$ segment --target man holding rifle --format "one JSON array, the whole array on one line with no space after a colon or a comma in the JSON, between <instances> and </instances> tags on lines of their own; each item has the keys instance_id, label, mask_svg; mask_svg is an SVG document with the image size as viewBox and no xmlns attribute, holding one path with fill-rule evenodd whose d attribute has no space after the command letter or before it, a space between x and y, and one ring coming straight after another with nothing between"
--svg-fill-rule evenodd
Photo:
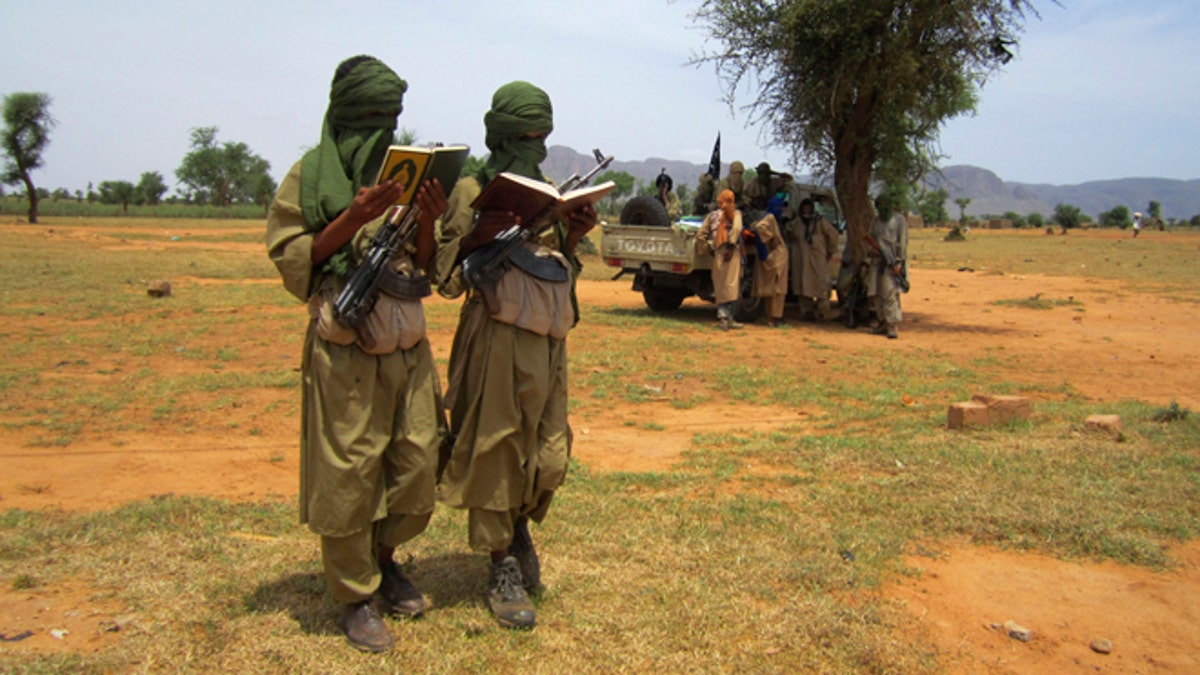
<instances>
[{"instance_id":1,"label":"man holding rifle","mask_svg":"<svg viewBox=\"0 0 1200 675\"><path fill-rule=\"evenodd\" d=\"M406 616L419 616L427 607L424 599L394 563L394 548L424 531L434 508L438 450L446 431L434 359L425 332L425 319L419 293L380 293L362 326L343 326L335 318L334 303L386 213L403 193L397 182L373 183L393 136L407 86L388 66L369 56L355 56L341 63L335 73L319 144L292 167L277 192L268 215L266 241L269 254L290 293L308 303L310 319L302 355L301 461L300 516L321 539L322 560L330 595L347 607L341 624L351 645L376 653L392 648L395 640L371 602L378 593L387 611ZM402 280L419 279L434 254L433 222L446 208L445 194L436 181L421 186L415 199L420 211L414 245L397 250L387 267Z\"/></svg>"},{"instance_id":2,"label":"man holding rifle","mask_svg":"<svg viewBox=\"0 0 1200 675\"><path fill-rule=\"evenodd\" d=\"M571 443L568 414L566 334L579 319L573 283L581 267L575 256L576 245L598 222L594 207L585 206L553 225L545 236L523 243L530 256L514 256L489 291L495 305L489 309L480 288L472 287L463 271L463 260L474 251L496 245L495 236L519 223L511 212L477 211L470 206L486 185L502 171L545 181L539 165L547 155L545 140L553 128L552 105L547 93L530 83L518 81L501 86L494 94L491 108L484 116L489 159L477 175L461 178L450 193L448 209L441 223L437 271L439 294L452 298L466 294L452 348L446 402L450 413L451 451L439 488L439 499L449 506L469 510L469 546L490 556L490 581L486 596L488 607L504 628L533 628L537 613L529 594L540 587L540 563L529 533L528 521L542 522L566 473Z\"/></svg>"},{"instance_id":3,"label":"man holding rifle","mask_svg":"<svg viewBox=\"0 0 1200 675\"><path fill-rule=\"evenodd\" d=\"M867 236L867 251L870 261L867 284L868 296L872 298L879 325L873 330L873 334L885 335L890 339L898 338L897 326L902 318L899 293L908 290L906 263L908 236L906 219L892 204L892 198L882 193L875 202L877 216L870 226Z\"/></svg>"}]
</instances>

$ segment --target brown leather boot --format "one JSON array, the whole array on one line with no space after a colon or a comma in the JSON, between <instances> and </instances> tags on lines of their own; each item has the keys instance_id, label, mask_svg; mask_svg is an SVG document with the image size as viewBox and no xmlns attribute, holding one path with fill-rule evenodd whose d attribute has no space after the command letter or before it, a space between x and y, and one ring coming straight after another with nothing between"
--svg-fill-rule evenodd
<instances>
[{"instance_id":1,"label":"brown leather boot","mask_svg":"<svg viewBox=\"0 0 1200 675\"><path fill-rule=\"evenodd\" d=\"M391 650L395 644L394 638L379 614L369 600L347 606L347 609L342 621L342 627L350 644L359 650L376 653Z\"/></svg>"},{"instance_id":2,"label":"brown leather boot","mask_svg":"<svg viewBox=\"0 0 1200 675\"><path fill-rule=\"evenodd\" d=\"M382 578L378 591L388 613L413 618L420 616L427 608L427 602L420 592L402 572L397 564L393 561L389 561L387 565L381 567Z\"/></svg>"},{"instance_id":3,"label":"brown leather boot","mask_svg":"<svg viewBox=\"0 0 1200 675\"><path fill-rule=\"evenodd\" d=\"M536 624L536 610L525 589L518 561L513 556L508 556L491 565L491 581L486 597L489 608L501 625L506 628L520 629L533 628Z\"/></svg>"}]
</instances>

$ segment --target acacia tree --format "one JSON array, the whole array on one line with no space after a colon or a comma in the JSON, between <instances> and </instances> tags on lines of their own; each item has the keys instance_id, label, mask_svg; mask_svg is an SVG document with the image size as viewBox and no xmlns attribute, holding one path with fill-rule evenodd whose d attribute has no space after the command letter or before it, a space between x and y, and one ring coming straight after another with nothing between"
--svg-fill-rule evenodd
<instances>
[{"instance_id":1,"label":"acacia tree","mask_svg":"<svg viewBox=\"0 0 1200 675\"><path fill-rule=\"evenodd\" d=\"M218 145L216 138L218 127L203 127L191 129L191 151L187 153L175 173L178 180L188 188L192 198L201 203L211 203L221 206L228 206L236 202L254 202L263 192L268 180L274 192L274 182L269 175L270 165L268 161L253 153L244 142L228 142Z\"/></svg>"},{"instance_id":2,"label":"acacia tree","mask_svg":"<svg viewBox=\"0 0 1200 675\"><path fill-rule=\"evenodd\" d=\"M162 195L165 194L168 188L161 173L154 171L142 172L139 182L134 189L134 201L139 204L156 205L160 202Z\"/></svg>"},{"instance_id":3,"label":"acacia tree","mask_svg":"<svg viewBox=\"0 0 1200 675\"><path fill-rule=\"evenodd\" d=\"M731 107L739 91L751 89L753 98L745 107L752 123L761 123L769 141L790 149L792 162L808 164L824 175L831 175L846 218L856 256L862 254L864 232L873 216L869 192L873 178L887 184L911 183L933 167L939 130L945 121L974 109L977 89L1009 59L1027 14L1037 15L1030 0L704 0L693 16L722 47L718 52L701 54L694 63L714 63Z\"/></svg>"},{"instance_id":4,"label":"acacia tree","mask_svg":"<svg viewBox=\"0 0 1200 675\"><path fill-rule=\"evenodd\" d=\"M45 93L18 92L4 97L3 108L4 128L0 135L0 140L6 160L0 175L0 182L7 184L24 183L29 201L28 219L30 223L37 223L39 196L30 173L43 165L42 154L49 142L49 132L57 124L49 112L51 98Z\"/></svg>"},{"instance_id":5,"label":"acacia tree","mask_svg":"<svg viewBox=\"0 0 1200 675\"><path fill-rule=\"evenodd\" d=\"M118 204L122 206L124 214L128 215L128 204L135 199L136 188L130 181L114 180L112 181L102 181L98 186L100 201L105 204Z\"/></svg>"}]
</instances>

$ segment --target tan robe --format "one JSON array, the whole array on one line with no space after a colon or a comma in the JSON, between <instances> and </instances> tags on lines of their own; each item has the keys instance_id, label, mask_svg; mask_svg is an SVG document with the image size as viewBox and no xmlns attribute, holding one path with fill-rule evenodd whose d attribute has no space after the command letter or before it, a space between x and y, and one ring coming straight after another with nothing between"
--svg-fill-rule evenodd
<instances>
[{"instance_id":1,"label":"tan robe","mask_svg":"<svg viewBox=\"0 0 1200 675\"><path fill-rule=\"evenodd\" d=\"M789 264L789 253L782 236L779 225L774 215L768 213L752 226L769 253L766 260L756 259L753 282L753 296L758 297L768 297L787 294L787 276Z\"/></svg>"},{"instance_id":2,"label":"tan robe","mask_svg":"<svg viewBox=\"0 0 1200 675\"><path fill-rule=\"evenodd\" d=\"M697 234L697 242L713 252L712 278L714 289L714 298L717 305L738 300L740 296L741 266L741 244L743 224L741 211L735 209L733 222L730 228L728 241L722 249L717 249L715 242L722 212L716 209L706 217ZM728 252L732 252L728 260L725 259Z\"/></svg>"},{"instance_id":3,"label":"tan robe","mask_svg":"<svg viewBox=\"0 0 1200 675\"><path fill-rule=\"evenodd\" d=\"M829 267L829 260L837 249L838 232L828 220L818 215L811 227L811 243L806 239L803 218L797 217L789 225L792 240L790 272L790 289L794 295L822 299L828 299L830 278Z\"/></svg>"},{"instance_id":4,"label":"tan robe","mask_svg":"<svg viewBox=\"0 0 1200 675\"><path fill-rule=\"evenodd\" d=\"M439 384L429 343L422 335L414 345L381 355L370 355L355 344L338 345L317 335L318 316L311 316L302 358L300 517L315 533L328 537L343 537L365 531L388 514L429 515L434 507L438 449L445 430ZM310 262L314 232L308 232L299 206L301 168L297 161L282 182L269 211L266 238L268 252L288 290L300 300L310 301L322 287L340 288L340 282L322 275ZM379 222L365 226L355 240L362 244ZM414 311L421 312L418 301Z\"/></svg>"},{"instance_id":5,"label":"tan robe","mask_svg":"<svg viewBox=\"0 0 1200 675\"><path fill-rule=\"evenodd\" d=\"M896 284L891 272L887 269L882 257L870 255L870 264L867 280L867 295L875 299L876 311L880 320L893 325L899 324L902 319L899 288ZM906 261L908 238L907 222L902 214L896 213L886 221L877 218L871 223L868 232L880 247L890 252L898 263Z\"/></svg>"},{"instance_id":6,"label":"tan robe","mask_svg":"<svg viewBox=\"0 0 1200 675\"><path fill-rule=\"evenodd\" d=\"M448 464L438 487L439 500L452 507L525 514L539 523L547 512L555 490L564 482L570 454L571 434L568 422L567 359L566 340L503 321L489 314L479 292L467 288L458 259L461 240L472 228L474 212L469 205L481 190L476 178L461 178L449 196L449 207L439 224L438 291L447 298L469 293L461 311L449 362L450 380L446 397L453 443ZM556 291L526 294L522 303L535 304L511 315L552 313L550 324L559 325L563 311L574 314L572 293L565 307L547 298L560 298ZM472 547L496 550L498 543L487 544L472 531ZM559 249L558 237L543 241L542 249ZM509 276L526 274L514 268L505 273L504 286ZM578 262L570 261L573 269L569 285L573 285ZM574 315L566 319L573 325ZM544 282L547 288L556 282Z\"/></svg>"}]
</instances>

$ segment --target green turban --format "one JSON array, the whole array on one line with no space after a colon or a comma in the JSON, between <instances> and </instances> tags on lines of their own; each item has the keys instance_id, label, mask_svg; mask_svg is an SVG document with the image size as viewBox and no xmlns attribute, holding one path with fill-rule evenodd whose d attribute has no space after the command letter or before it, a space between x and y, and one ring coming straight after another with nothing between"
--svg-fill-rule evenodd
<instances>
[{"instance_id":1,"label":"green turban","mask_svg":"<svg viewBox=\"0 0 1200 675\"><path fill-rule=\"evenodd\" d=\"M304 155L301 161L301 180L300 203L305 222L314 231L323 228L350 205L359 188L370 185L374 180L387 148L392 142L407 83L381 61L369 56L357 56L343 62L338 68L331 86L329 105L324 120L319 144Z\"/></svg>"},{"instance_id":2,"label":"green turban","mask_svg":"<svg viewBox=\"0 0 1200 675\"><path fill-rule=\"evenodd\" d=\"M506 171L533 178L544 179L539 167L547 153L544 138L527 138L528 133L547 134L553 130L553 112L551 102L545 91L527 82L515 81L501 86L494 94L491 108L484 116L486 131L486 144L491 153L479 176L480 182L485 185L498 173Z\"/></svg>"}]
</instances>

